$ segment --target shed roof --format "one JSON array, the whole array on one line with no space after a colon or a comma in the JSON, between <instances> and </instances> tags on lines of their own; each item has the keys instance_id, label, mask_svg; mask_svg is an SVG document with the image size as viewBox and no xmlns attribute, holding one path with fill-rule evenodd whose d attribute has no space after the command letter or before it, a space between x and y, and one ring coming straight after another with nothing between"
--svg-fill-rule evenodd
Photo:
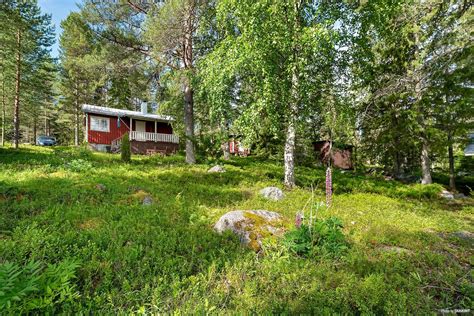
<instances>
[{"instance_id":1,"label":"shed roof","mask_svg":"<svg viewBox=\"0 0 474 316\"><path fill-rule=\"evenodd\" d=\"M472 144L467 144L469 145L465 148L464 152L465 156L474 156L474 143L470 143Z\"/></svg>"},{"instance_id":2,"label":"shed roof","mask_svg":"<svg viewBox=\"0 0 474 316\"><path fill-rule=\"evenodd\" d=\"M156 121L167 122L174 121L174 117L162 115L144 113L137 111L133 111L121 109L111 108L93 105L87 104L82 104L82 112L103 115L123 117L129 117L137 119L149 120Z\"/></svg>"}]
</instances>

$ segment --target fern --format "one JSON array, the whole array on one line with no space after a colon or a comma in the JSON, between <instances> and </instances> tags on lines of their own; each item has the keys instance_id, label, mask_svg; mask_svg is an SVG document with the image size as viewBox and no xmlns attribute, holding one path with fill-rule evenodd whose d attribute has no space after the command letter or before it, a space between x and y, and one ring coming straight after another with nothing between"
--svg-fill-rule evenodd
<instances>
[{"instance_id":1,"label":"fern","mask_svg":"<svg viewBox=\"0 0 474 316\"><path fill-rule=\"evenodd\" d=\"M72 281L76 278L75 272L80 265L73 261L64 261L54 265L50 264L45 267L41 262L36 262L32 261L24 266L9 262L0 264L0 310L20 311L24 312L46 308L52 308L57 305L62 303L71 302L80 297Z\"/></svg>"},{"instance_id":2,"label":"fern","mask_svg":"<svg viewBox=\"0 0 474 316\"><path fill-rule=\"evenodd\" d=\"M13 263L8 263L0 264L0 309L9 309L13 303L22 301L22 299L39 290L38 285L40 277L41 264L33 261L22 267Z\"/></svg>"}]
</instances>

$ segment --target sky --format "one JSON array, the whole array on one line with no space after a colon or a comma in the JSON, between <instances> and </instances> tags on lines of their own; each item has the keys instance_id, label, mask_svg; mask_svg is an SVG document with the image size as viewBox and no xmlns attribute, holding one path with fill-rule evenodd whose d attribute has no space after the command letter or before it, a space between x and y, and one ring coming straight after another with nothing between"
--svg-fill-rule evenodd
<instances>
[{"instance_id":1,"label":"sky","mask_svg":"<svg viewBox=\"0 0 474 316\"><path fill-rule=\"evenodd\" d=\"M52 21L55 26L56 36L56 41L52 48L52 57L58 57L59 53L59 36L61 31L60 22L66 18L70 12L79 10L76 4L79 1L75 0L39 0L38 2L40 6L43 13L47 13L52 14Z\"/></svg>"}]
</instances>

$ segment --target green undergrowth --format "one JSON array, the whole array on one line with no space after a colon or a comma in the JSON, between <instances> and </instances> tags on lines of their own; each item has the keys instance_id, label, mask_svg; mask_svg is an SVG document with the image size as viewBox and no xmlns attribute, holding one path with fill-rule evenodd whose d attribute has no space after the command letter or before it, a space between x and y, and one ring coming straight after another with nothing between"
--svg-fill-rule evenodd
<instances>
[{"instance_id":1,"label":"green undergrowth","mask_svg":"<svg viewBox=\"0 0 474 316\"><path fill-rule=\"evenodd\" d=\"M229 233L218 235L211 228L220 216L231 210L262 209L279 212L284 218L282 225L288 230L293 229L295 214L304 209L314 187L315 200L322 201L324 193L324 169L304 167L297 168L298 188L285 192L285 198L279 202L265 200L257 192L268 185L281 187L283 172L281 163L251 158L234 158L227 162L204 160L194 166L185 165L183 156L133 156L131 163L122 163L119 156L66 147L46 148L27 147L20 150L0 149L0 280L9 280L9 289L0 283L0 303L12 313L165 313L170 311L185 313L223 313L386 314L432 314L441 309L472 309L472 242L452 233L461 231L473 232L474 208L471 198L446 202L438 197L441 186L406 185L398 182L351 172L333 171L334 191L333 206L319 210L314 216L323 223L334 216L341 221L343 228L338 226L348 246L336 256L297 256L280 238L265 239L260 254L240 246L238 238ZM218 162L228 171L218 174L207 173L207 168ZM143 205L142 200L146 195L152 198L152 205Z\"/></svg>"}]
</instances>

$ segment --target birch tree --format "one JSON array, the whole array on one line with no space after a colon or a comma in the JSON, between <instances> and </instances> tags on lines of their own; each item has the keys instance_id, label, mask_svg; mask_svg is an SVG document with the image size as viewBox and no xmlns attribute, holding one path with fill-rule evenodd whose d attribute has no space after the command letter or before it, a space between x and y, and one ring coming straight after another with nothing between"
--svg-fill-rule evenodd
<instances>
[{"instance_id":1,"label":"birch tree","mask_svg":"<svg viewBox=\"0 0 474 316\"><path fill-rule=\"evenodd\" d=\"M319 95L324 76L331 71L330 55L334 52L334 45L336 37L335 20L330 4L323 1L243 1L227 0L217 3L217 19L223 38L216 46L213 52L208 55L202 67L210 74L207 86L222 85L223 79L231 77L239 78L241 98L246 101L239 103L239 115L235 122L250 143L262 132L272 133L275 140L283 134L284 183L287 188L295 187L295 147L298 128L298 124L304 124L308 108L315 105L310 103Z\"/></svg>"}]
</instances>

